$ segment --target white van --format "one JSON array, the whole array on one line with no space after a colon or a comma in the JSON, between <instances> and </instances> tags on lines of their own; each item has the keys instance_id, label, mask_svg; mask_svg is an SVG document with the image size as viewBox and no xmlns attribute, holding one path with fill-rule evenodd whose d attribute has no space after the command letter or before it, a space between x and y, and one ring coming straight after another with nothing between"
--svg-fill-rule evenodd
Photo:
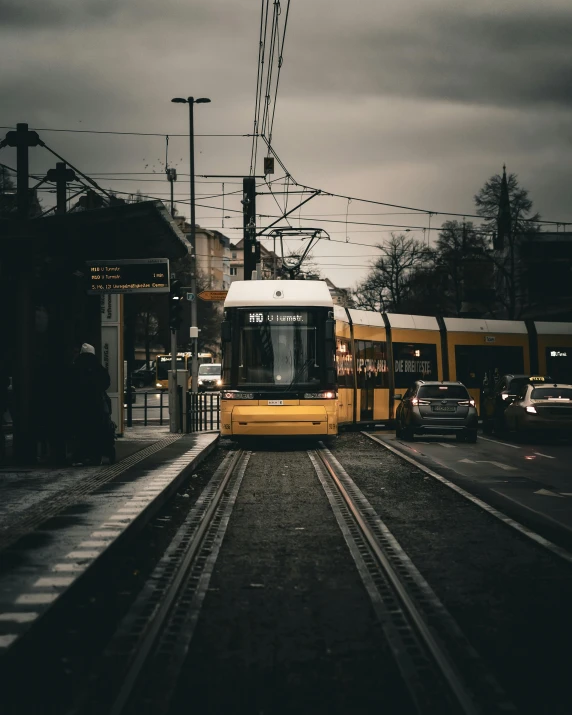
<instances>
[{"instance_id":1,"label":"white van","mask_svg":"<svg viewBox=\"0 0 572 715\"><path fill-rule=\"evenodd\" d=\"M222 365L219 363L206 363L199 365L198 376L198 392L213 391L217 391L221 389L222 385Z\"/></svg>"}]
</instances>

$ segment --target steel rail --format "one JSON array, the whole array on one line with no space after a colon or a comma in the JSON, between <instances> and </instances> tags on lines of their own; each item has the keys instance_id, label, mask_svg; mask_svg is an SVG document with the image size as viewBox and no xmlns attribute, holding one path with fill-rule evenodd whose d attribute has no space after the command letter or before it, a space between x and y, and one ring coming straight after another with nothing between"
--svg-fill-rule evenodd
<instances>
[{"instance_id":1,"label":"steel rail","mask_svg":"<svg viewBox=\"0 0 572 715\"><path fill-rule=\"evenodd\" d=\"M181 587L191 567L212 519L216 512L227 485L245 451L239 448L234 456L225 473L207 509L194 537L188 545L184 556L176 575L166 591L161 605L154 616L150 625L137 650L137 654L130 665L123 681L122 686L109 711L109 715L121 715L129 704L133 690L153 648L169 616L170 611L177 598Z\"/></svg>"},{"instance_id":2,"label":"steel rail","mask_svg":"<svg viewBox=\"0 0 572 715\"><path fill-rule=\"evenodd\" d=\"M371 530L364 520L360 511L347 491L326 456L323 449L319 449L315 451L336 486L368 544L402 603L404 609L416 628L426 649L438 668L452 694L465 715L479 715L480 710L462 683L456 670L449 660L442 647L436 640L428 626Z\"/></svg>"}]
</instances>

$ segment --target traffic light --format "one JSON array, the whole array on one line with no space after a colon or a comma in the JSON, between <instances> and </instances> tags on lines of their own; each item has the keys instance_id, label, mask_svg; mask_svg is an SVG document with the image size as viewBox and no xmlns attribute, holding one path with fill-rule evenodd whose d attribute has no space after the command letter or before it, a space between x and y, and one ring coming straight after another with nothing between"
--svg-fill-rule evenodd
<instances>
[{"instance_id":1,"label":"traffic light","mask_svg":"<svg viewBox=\"0 0 572 715\"><path fill-rule=\"evenodd\" d=\"M177 331L180 327L182 322L183 304L183 298L182 285L180 281L176 279L171 280L169 299L169 323L171 331Z\"/></svg>"}]
</instances>

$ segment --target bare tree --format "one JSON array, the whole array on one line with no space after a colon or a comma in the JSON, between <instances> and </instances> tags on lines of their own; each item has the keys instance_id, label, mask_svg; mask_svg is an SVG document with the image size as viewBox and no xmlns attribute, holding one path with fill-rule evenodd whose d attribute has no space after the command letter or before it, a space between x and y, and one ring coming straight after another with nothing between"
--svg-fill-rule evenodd
<instances>
[{"instance_id":1,"label":"bare tree","mask_svg":"<svg viewBox=\"0 0 572 715\"><path fill-rule=\"evenodd\" d=\"M288 255L284 256L281 262L278 272L279 277L291 280L299 279L314 280L321 280L321 273L317 264L311 252L305 256L299 254L295 251L290 251Z\"/></svg>"},{"instance_id":2,"label":"bare tree","mask_svg":"<svg viewBox=\"0 0 572 715\"><path fill-rule=\"evenodd\" d=\"M474 228L473 222L446 221L442 225L436 245L434 258L435 266L446 278L444 288L447 300L447 313L459 316L468 303L481 304L489 298L488 290L492 288L490 264L488 256L489 240L486 232Z\"/></svg>"},{"instance_id":3,"label":"bare tree","mask_svg":"<svg viewBox=\"0 0 572 715\"><path fill-rule=\"evenodd\" d=\"M420 268L431 260L431 252L421 241L403 234L392 234L388 244L375 246L381 251L381 256L375 261L369 274L363 282L357 286L354 292L354 298L358 306L370 309L403 312L409 295L409 287L410 279L415 269Z\"/></svg>"}]
</instances>

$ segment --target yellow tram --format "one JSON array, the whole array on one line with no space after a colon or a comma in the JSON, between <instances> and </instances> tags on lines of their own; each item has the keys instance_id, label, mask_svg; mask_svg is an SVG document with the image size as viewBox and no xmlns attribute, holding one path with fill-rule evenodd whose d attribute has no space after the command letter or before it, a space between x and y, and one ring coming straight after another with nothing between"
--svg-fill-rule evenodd
<instances>
[{"instance_id":1,"label":"yellow tram","mask_svg":"<svg viewBox=\"0 0 572 715\"><path fill-rule=\"evenodd\" d=\"M402 394L416 379L457 381L465 383L479 410L482 390L499 376L509 373L546 373L557 381L572 382L572 323L430 317L363 311L334 306L324 281L237 281L232 284L226 298L223 328L223 384L221 404L221 432L225 435L301 435L334 436L340 426L356 424L392 424L395 412L395 394Z\"/></svg>"}]
</instances>

